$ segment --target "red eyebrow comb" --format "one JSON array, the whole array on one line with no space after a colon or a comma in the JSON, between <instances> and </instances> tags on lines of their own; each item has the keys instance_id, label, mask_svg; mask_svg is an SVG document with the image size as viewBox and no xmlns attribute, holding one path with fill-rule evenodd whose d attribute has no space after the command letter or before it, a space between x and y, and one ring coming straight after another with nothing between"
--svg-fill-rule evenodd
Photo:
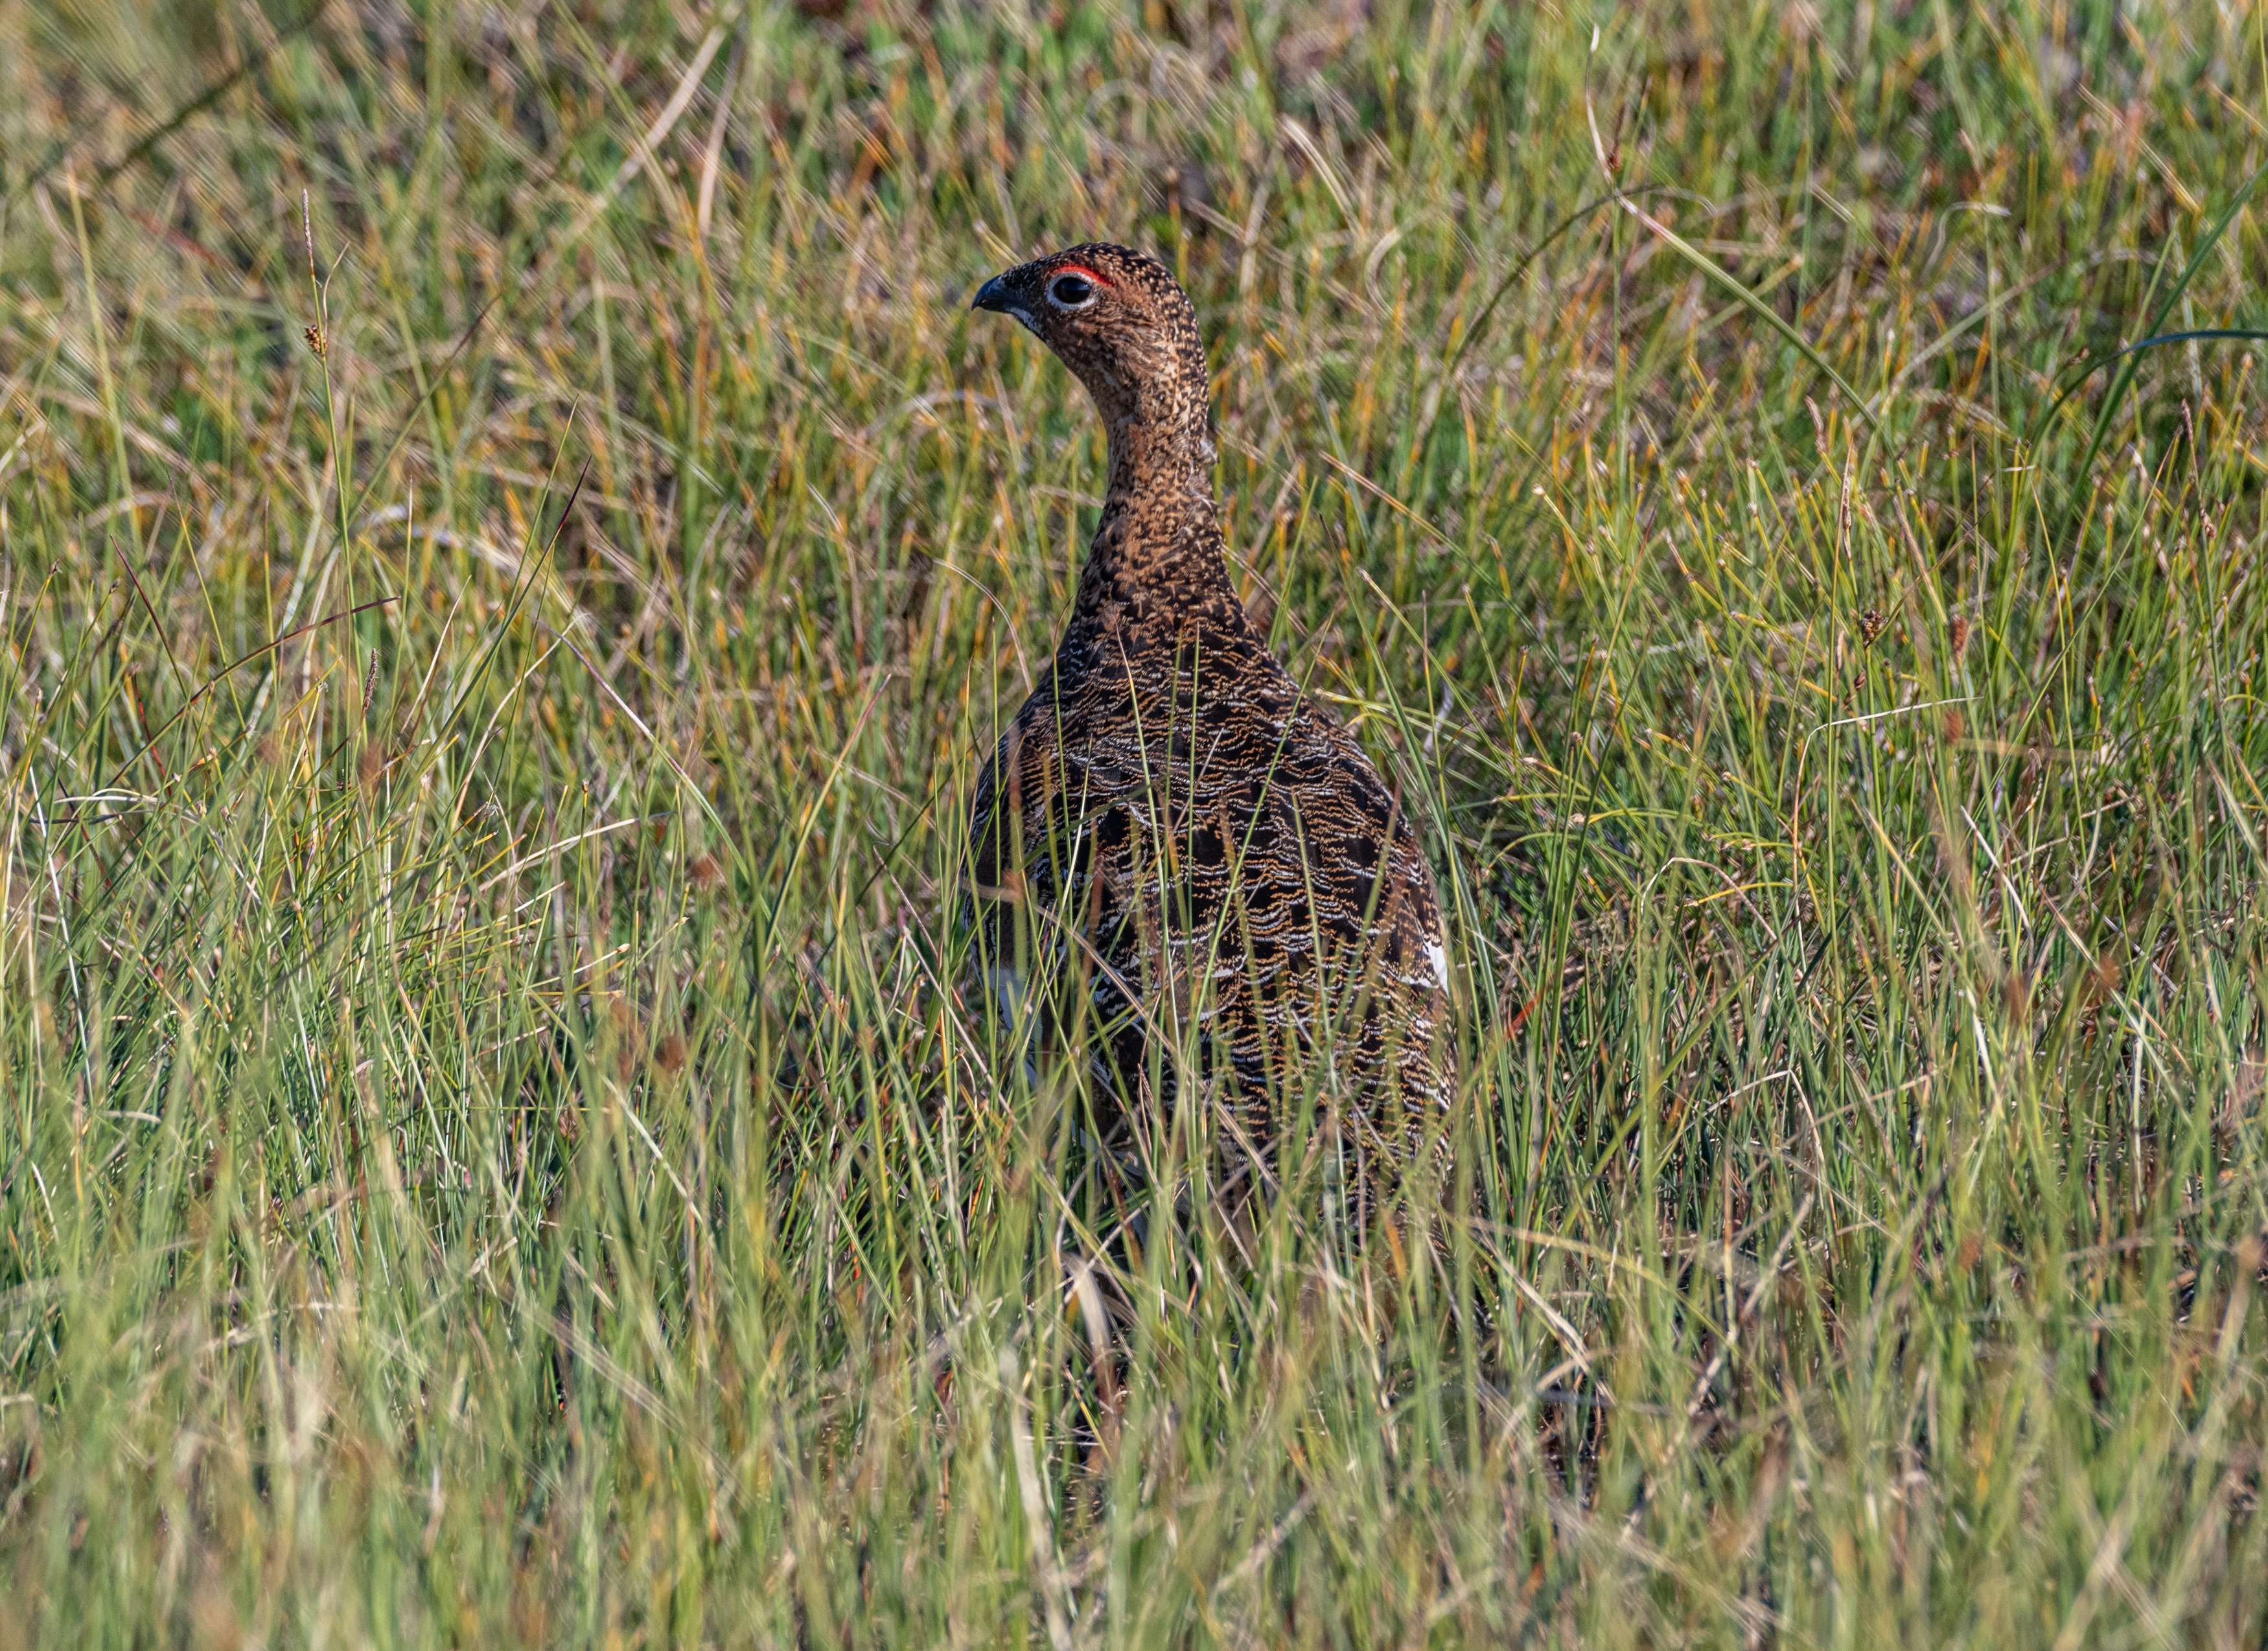
<instances>
[{"instance_id":1,"label":"red eyebrow comb","mask_svg":"<svg viewBox=\"0 0 2268 1651\"><path fill-rule=\"evenodd\" d=\"M1088 266L1079 263L1068 263L1058 267L1049 274L1050 281L1063 275L1072 274L1081 276L1101 286L1115 288L1116 283Z\"/></svg>"}]
</instances>

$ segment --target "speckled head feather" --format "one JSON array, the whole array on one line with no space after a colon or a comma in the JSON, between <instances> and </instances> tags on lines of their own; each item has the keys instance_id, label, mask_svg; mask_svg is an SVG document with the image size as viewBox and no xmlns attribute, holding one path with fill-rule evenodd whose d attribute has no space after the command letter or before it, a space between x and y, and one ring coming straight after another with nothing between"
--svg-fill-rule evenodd
<instances>
[{"instance_id":1,"label":"speckled head feather","mask_svg":"<svg viewBox=\"0 0 2268 1651\"><path fill-rule=\"evenodd\" d=\"M1099 243L1071 247L1001 273L977 291L974 307L1013 315L1058 355L1092 393L1109 434L1110 473L1103 510L1053 662L980 776L972 821L974 918L988 975L1014 1003L1038 1002L1058 1021L1082 995L1102 1034L1097 1073L1130 1117L1172 1080L1159 1047L1196 1045L1205 1080L1241 1100L1264 1157L1270 1098L1321 1048L1336 1076L1328 1111L1362 1157L1390 1138L1407 1151L1412 1119L1439 1114L1454 1089L1446 1034L1448 974L1438 899L1409 814L1347 731L1289 678L1247 615L1229 575L1212 486L1207 366L1191 304L1163 264L1130 248Z\"/></svg>"},{"instance_id":2,"label":"speckled head feather","mask_svg":"<svg viewBox=\"0 0 2268 1651\"><path fill-rule=\"evenodd\" d=\"M976 294L974 307L1011 314L1046 343L1086 386L1116 440L1123 426L1143 424L1161 437L1188 440L1190 459L1211 462L1205 358L1190 301L1164 264L1139 252L1108 243L1088 243L1020 265L991 279Z\"/></svg>"}]
</instances>

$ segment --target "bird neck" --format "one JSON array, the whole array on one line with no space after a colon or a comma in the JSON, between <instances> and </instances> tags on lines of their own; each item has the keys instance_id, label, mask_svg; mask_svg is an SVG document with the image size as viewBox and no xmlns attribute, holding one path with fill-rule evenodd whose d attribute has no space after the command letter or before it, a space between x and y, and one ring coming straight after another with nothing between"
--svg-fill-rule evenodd
<instances>
[{"instance_id":1,"label":"bird neck","mask_svg":"<svg viewBox=\"0 0 2268 1651\"><path fill-rule=\"evenodd\" d=\"M1133 641L1178 632L1193 615L1230 625L1242 622L1242 608L1228 573L1211 472L1215 454L1200 375L1196 394L1130 396L1105 410L1109 445L1109 483L1101 520L1083 567L1072 628L1078 642L1096 630Z\"/></svg>"},{"instance_id":2,"label":"bird neck","mask_svg":"<svg viewBox=\"0 0 2268 1651\"><path fill-rule=\"evenodd\" d=\"M1146 495L1160 498L1197 498L1210 505L1213 498L1211 470L1216 456L1201 357L1192 372L1174 374L1171 384L1145 384L1130 394L1096 397L1108 430L1111 498Z\"/></svg>"}]
</instances>

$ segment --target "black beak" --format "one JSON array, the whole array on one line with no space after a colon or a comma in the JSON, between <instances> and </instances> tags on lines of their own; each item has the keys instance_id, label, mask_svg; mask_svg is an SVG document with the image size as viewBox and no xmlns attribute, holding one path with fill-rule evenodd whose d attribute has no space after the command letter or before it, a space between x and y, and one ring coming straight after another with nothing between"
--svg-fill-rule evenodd
<instances>
[{"instance_id":1,"label":"black beak","mask_svg":"<svg viewBox=\"0 0 2268 1651\"><path fill-rule=\"evenodd\" d=\"M999 313L1012 313L1019 307L1013 301L1006 284L1005 275L991 277L977 291L973 299L972 308Z\"/></svg>"}]
</instances>

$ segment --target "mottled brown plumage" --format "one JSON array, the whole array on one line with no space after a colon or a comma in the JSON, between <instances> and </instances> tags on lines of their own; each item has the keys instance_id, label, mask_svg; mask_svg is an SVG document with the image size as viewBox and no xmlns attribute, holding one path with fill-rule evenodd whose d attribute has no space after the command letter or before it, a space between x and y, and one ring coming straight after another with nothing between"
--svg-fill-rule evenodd
<instances>
[{"instance_id":1,"label":"mottled brown plumage","mask_svg":"<svg viewBox=\"0 0 2268 1651\"><path fill-rule=\"evenodd\" d=\"M1248 618L1230 579L1214 500L1206 362L1189 301L1163 265L1123 247L1078 246L1007 271L980 290L976 306L1014 315L1059 356L1091 392L1108 430L1108 491L1058 650L980 777L971 823L980 940L988 967L1060 1013L1065 987L1087 992L1101 1031L1096 1064L1123 1116L1175 1083L1177 1050L1194 1046L1205 1080L1230 1096L1264 1152L1269 1095L1308 1087L1319 1050L1333 1065L1314 1088L1359 1156L1411 1151L1426 1114L1446 1108L1454 1086L1446 1039L1447 971L1438 898L1407 809L1335 717L1298 689Z\"/></svg>"}]
</instances>

